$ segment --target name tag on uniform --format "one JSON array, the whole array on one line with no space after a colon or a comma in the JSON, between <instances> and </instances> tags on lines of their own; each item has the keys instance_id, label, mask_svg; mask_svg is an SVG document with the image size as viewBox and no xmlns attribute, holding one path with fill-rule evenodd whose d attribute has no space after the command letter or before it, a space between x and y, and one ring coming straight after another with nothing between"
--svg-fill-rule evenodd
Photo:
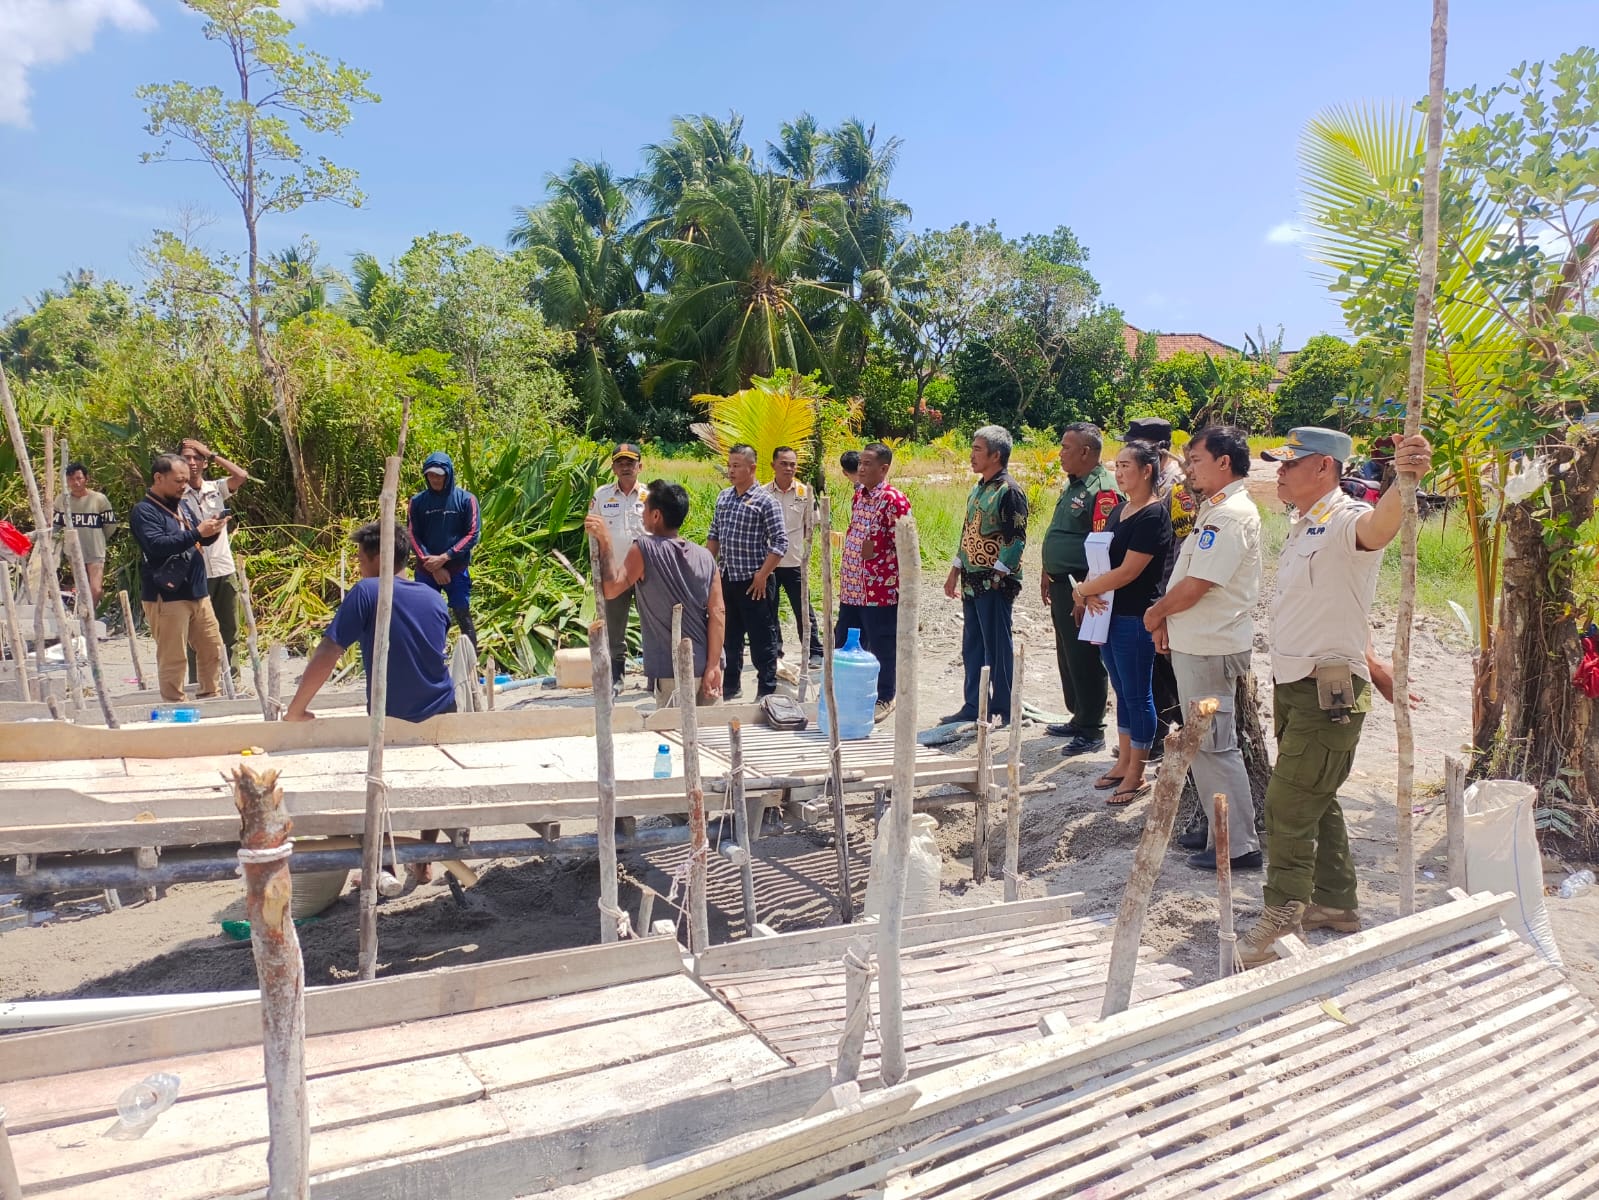
<instances>
[{"instance_id":1,"label":"name tag on uniform","mask_svg":"<svg viewBox=\"0 0 1599 1200\"><path fill-rule=\"evenodd\" d=\"M1327 526L1321 525L1312 527L1306 530L1306 536L1315 536L1324 534L1327 530Z\"/></svg>"}]
</instances>

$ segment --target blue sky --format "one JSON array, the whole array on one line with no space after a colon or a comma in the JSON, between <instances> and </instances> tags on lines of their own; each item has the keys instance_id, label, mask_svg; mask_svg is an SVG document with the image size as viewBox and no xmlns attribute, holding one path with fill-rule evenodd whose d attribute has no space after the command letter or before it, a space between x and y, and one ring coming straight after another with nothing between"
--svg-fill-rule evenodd
<instances>
[{"instance_id":1,"label":"blue sky","mask_svg":"<svg viewBox=\"0 0 1599 1200\"><path fill-rule=\"evenodd\" d=\"M1284 325L1290 348L1319 331L1342 332L1340 313L1287 233L1296 213L1297 136L1319 108L1360 99L1411 99L1425 91L1430 5L1423 0L1322 0L1316 3L861 3L537 3L520 0L292 0L302 37L315 48L369 70L383 103L361 110L344 139L316 148L359 170L369 203L358 212L323 206L274 220L265 233L270 247L310 235L333 266L363 248L389 259L427 230L459 231L501 247L515 207L540 201L544 176L574 158L604 156L625 173L637 166L639 146L664 137L673 114L742 112L747 139L760 149L781 121L809 108L825 125L854 114L905 140L893 191L913 206L916 229L993 218L1011 236L1069 224L1087 246L1105 297L1143 329L1205 332L1234 344L1258 326ZM174 0L0 0L0 315L76 266L135 282L134 249L185 204L216 215L205 237L217 250L239 248L238 213L203 166L139 164L150 143L133 89L152 80L222 81L225 62ZM1593 5L1522 0L1512 18L1503 0L1455 0L1451 11L1450 86L1494 82L1521 59L1551 58L1579 44Z\"/></svg>"}]
</instances>

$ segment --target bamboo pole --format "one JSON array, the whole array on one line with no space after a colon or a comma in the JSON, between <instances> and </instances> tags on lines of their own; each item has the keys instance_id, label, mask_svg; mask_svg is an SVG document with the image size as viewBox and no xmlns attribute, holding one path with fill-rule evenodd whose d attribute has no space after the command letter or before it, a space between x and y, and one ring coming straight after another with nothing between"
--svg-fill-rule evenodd
<instances>
[{"instance_id":1,"label":"bamboo pole","mask_svg":"<svg viewBox=\"0 0 1599 1200\"><path fill-rule=\"evenodd\" d=\"M1465 834L1465 791L1467 771L1465 761L1456 755L1445 755L1446 857L1447 878L1450 887L1469 890L1466 867Z\"/></svg>"},{"instance_id":2,"label":"bamboo pole","mask_svg":"<svg viewBox=\"0 0 1599 1200\"><path fill-rule=\"evenodd\" d=\"M681 635L682 605L675 605L673 614L675 690L680 714L691 850L688 865L687 907L689 916L690 951L697 955L709 947L708 900L706 895L708 854L704 794L700 771L697 734L697 694L694 684L692 642Z\"/></svg>"},{"instance_id":3,"label":"bamboo pole","mask_svg":"<svg viewBox=\"0 0 1599 1200\"><path fill-rule=\"evenodd\" d=\"M251 663L253 682L264 720L273 720L273 714L260 656L258 632L247 573L242 558L236 561L236 572L246 621L247 647Z\"/></svg>"},{"instance_id":4,"label":"bamboo pole","mask_svg":"<svg viewBox=\"0 0 1599 1200\"><path fill-rule=\"evenodd\" d=\"M980 884L987 881L989 868L989 846L990 800L993 770L989 715L989 700L991 668L985 664L980 671L976 750L978 779L975 793L972 862L973 882Z\"/></svg>"},{"instance_id":5,"label":"bamboo pole","mask_svg":"<svg viewBox=\"0 0 1599 1200\"><path fill-rule=\"evenodd\" d=\"M809 663L809 642L812 635L809 581L815 538L815 508L814 503L811 512L812 519L806 526L800 581L800 611L798 616L801 651L800 670L797 692L798 702L803 705L808 701L811 681ZM823 542L830 557L830 547L825 536Z\"/></svg>"},{"instance_id":6,"label":"bamboo pole","mask_svg":"<svg viewBox=\"0 0 1599 1200\"><path fill-rule=\"evenodd\" d=\"M1213 721L1220 704L1213 697L1191 702L1182 728L1165 739L1165 751L1133 865L1116 920L1101 1020L1125 1010L1130 1001L1143 922L1169 841L1190 764Z\"/></svg>"},{"instance_id":7,"label":"bamboo pole","mask_svg":"<svg viewBox=\"0 0 1599 1200\"><path fill-rule=\"evenodd\" d=\"M304 966L291 912L292 878L289 865L292 822L286 812L276 770L257 774L247 763L233 768L234 796L242 821L240 859L246 890L252 949L260 982L265 1079L270 1140L267 1155L269 1200L301 1200L309 1194L309 1109L305 1065Z\"/></svg>"},{"instance_id":8,"label":"bamboo pole","mask_svg":"<svg viewBox=\"0 0 1599 1200\"><path fill-rule=\"evenodd\" d=\"M495 707L495 678L497 669L495 660L491 654L486 660L485 681L486 704L489 711L493 711Z\"/></svg>"},{"instance_id":9,"label":"bamboo pole","mask_svg":"<svg viewBox=\"0 0 1599 1200\"><path fill-rule=\"evenodd\" d=\"M828 712L829 775L828 790L833 809L837 867L839 912L841 923L852 923L854 918L853 890L848 855L848 834L843 791L842 757L834 680L834 589L832 572L830 500L824 495L820 501L821 514L820 523L824 531L822 572L823 598L822 631L825 637L822 683L822 698Z\"/></svg>"},{"instance_id":10,"label":"bamboo pole","mask_svg":"<svg viewBox=\"0 0 1599 1200\"><path fill-rule=\"evenodd\" d=\"M380 514L380 543L381 565L372 658L368 665L370 726L362 848L363 861L359 902L359 979L374 979L377 962L377 907L383 828L387 810L386 789L383 779L384 737L394 582L395 513L400 463L398 455L386 459Z\"/></svg>"},{"instance_id":11,"label":"bamboo pole","mask_svg":"<svg viewBox=\"0 0 1599 1200\"><path fill-rule=\"evenodd\" d=\"M1011 706L1009 750L1007 768L1006 842L1004 876L1004 899L1009 902L1020 899L1019 850L1022 797L1020 788L1023 687L1025 668L1025 643L1019 641L1015 643Z\"/></svg>"},{"instance_id":12,"label":"bamboo pole","mask_svg":"<svg viewBox=\"0 0 1599 1200\"><path fill-rule=\"evenodd\" d=\"M44 592L51 596L70 692L69 701L75 713L82 709L82 701L73 636L61 597L59 583L54 579L55 571L51 517L45 506L23 435L17 410L4 369L0 366L0 401L8 435L12 443L19 471L23 478L36 528L35 554L41 554L40 596L35 611L36 650L38 654L39 676L44 677L43 616ZM52 471L49 453L53 448L53 429L46 428L46 476Z\"/></svg>"},{"instance_id":13,"label":"bamboo pole","mask_svg":"<svg viewBox=\"0 0 1599 1200\"><path fill-rule=\"evenodd\" d=\"M897 623L898 710L895 717L893 789L889 815L888 862L882 877L884 885L878 938L881 1074L886 1087L902 1082L907 1074L903 1019L903 985L900 952L916 774L918 618L921 577L918 530L913 516L905 515L895 525L896 554L902 566Z\"/></svg>"},{"instance_id":14,"label":"bamboo pole","mask_svg":"<svg viewBox=\"0 0 1599 1200\"><path fill-rule=\"evenodd\" d=\"M1228 825L1228 796L1224 793L1215 793L1213 797L1214 839L1218 894L1218 978L1228 978L1238 966L1234 923L1230 858L1230 835Z\"/></svg>"},{"instance_id":15,"label":"bamboo pole","mask_svg":"<svg viewBox=\"0 0 1599 1200\"><path fill-rule=\"evenodd\" d=\"M745 804L745 786L741 723L736 719L729 722L730 769L728 781L727 800L732 809L737 843L740 851L739 858L745 937L753 937L758 919L752 859L753 840L750 817Z\"/></svg>"},{"instance_id":16,"label":"bamboo pole","mask_svg":"<svg viewBox=\"0 0 1599 1200\"><path fill-rule=\"evenodd\" d=\"M1417 504L1418 473L1404 468L1404 455L1395 453L1395 465L1402 503L1400 592L1393 649L1393 678L1397 743L1396 813L1400 916L1411 915L1415 909L1415 861L1413 827L1414 736L1408 699L1410 654L1415 605L1419 519ZM1422 183L1422 240L1413 321L1404 433L1408 438L1420 432L1426 377L1426 358L1436 282L1439 235L1439 174L1442 151L1448 0L1433 0L1426 149Z\"/></svg>"},{"instance_id":17,"label":"bamboo pole","mask_svg":"<svg viewBox=\"0 0 1599 1200\"><path fill-rule=\"evenodd\" d=\"M62 534L62 542L67 548L74 581L74 604L83 633L90 676L106 727L110 729L119 729L120 725L106 688L94 623L94 607L88 574L80 540L74 529L69 528ZM61 442L62 479L66 479L66 468L70 460L67 440Z\"/></svg>"},{"instance_id":18,"label":"bamboo pole","mask_svg":"<svg viewBox=\"0 0 1599 1200\"><path fill-rule=\"evenodd\" d=\"M596 619L588 628L591 657L591 679L594 696L597 775L597 823L600 881L601 941L606 944L619 939L618 923L625 918L618 906L616 831L615 827L616 785L613 719L614 700L605 599L602 582L601 558L596 538L588 538L592 578L596 600ZM489 660L488 671L489 685L492 690L493 662Z\"/></svg>"},{"instance_id":19,"label":"bamboo pole","mask_svg":"<svg viewBox=\"0 0 1599 1200\"><path fill-rule=\"evenodd\" d=\"M13 595L9 565L0 561L0 592L2 592L6 625L6 635L15 672L19 698L23 701L31 701L33 697L32 684L26 660L27 654L26 644L23 638Z\"/></svg>"},{"instance_id":20,"label":"bamboo pole","mask_svg":"<svg viewBox=\"0 0 1599 1200\"><path fill-rule=\"evenodd\" d=\"M142 662L142 657L137 638L133 612L127 590L118 590L118 597L124 621L126 634L137 685L142 691L147 685L146 677Z\"/></svg>"},{"instance_id":21,"label":"bamboo pole","mask_svg":"<svg viewBox=\"0 0 1599 1200\"><path fill-rule=\"evenodd\" d=\"M42 530L35 535L33 559L38 565L38 578L39 582L34 611L34 641L37 674L42 678L46 672L45 637L46 580L55 578L56 565L46 531ZM53 461L54 429L47 426L43 431L44 458L46 467L43 488L47 513L53 509Z\"/></svg>"}]
</instances>

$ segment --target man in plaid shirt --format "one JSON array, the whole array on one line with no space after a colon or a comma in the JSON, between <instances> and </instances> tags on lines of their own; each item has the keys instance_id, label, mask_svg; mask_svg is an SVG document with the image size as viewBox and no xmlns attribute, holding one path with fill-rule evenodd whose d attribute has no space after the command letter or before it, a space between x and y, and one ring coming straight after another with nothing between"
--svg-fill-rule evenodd
<instances>
[{"instance_id":1,"label":"man in plaid shirt","mask_svg":"<svg viewBox=\"0 0 1599 1200\"><path fill-rule=\"evenodd\" d=\"M728 451L727 470L731 485L718 495L707 539L706 548L719 560L726 611L724 700L735 700L740 694L745 636L757 675L757 698L776 692L779 637L775 611L768 597L769 579L789 548L783 513L774 495L756 484L756 453L749 444L737 444Z\"/></svg>"},{"instance_id":2,"label":"man in plaid shirt","mask_svg":"<svg viewBox=\"0 0 1599 1200\"><path fill-rule=\"evenodd\" d=\"M907 496L886 482L893 451L884 443L874 442L861 449L850 524L842 553L840 600L835 646L843 646L849 628L861 629L860 644L877 658L880 666L875 720L881 722L892 712L896 694L897 629L900 571L894 539L894 524L911 509Z\"/></svg>"}]
</instances>

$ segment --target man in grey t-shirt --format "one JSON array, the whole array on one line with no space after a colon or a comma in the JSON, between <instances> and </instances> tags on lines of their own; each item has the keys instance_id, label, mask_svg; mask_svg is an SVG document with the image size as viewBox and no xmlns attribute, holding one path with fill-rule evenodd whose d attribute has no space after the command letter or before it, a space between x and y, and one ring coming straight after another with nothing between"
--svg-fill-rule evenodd
<instances>
[{"instance_id":1,"label":"man in grey t-shirt","mask_svg":"<svg viewBox=\"0 0 1599 1200\"><path fill-rule=\"evenodd\" d=\"M673 608L683 605L682 633L692 644L698 705L714 703L721 691L726 612L719 570L709 551L681 538L679 531L689 512L688 493L678 484L658 479L647 486L644 504L644 536L637 539L617 566L613 561L608 528L600 514L589 513L584 528L597 539L600 555L602 587L607 600L634 588L642 628L645 676L659 706L665 707L674 701L675 684L671 630Z\"/></svg>"}]
</instances>

